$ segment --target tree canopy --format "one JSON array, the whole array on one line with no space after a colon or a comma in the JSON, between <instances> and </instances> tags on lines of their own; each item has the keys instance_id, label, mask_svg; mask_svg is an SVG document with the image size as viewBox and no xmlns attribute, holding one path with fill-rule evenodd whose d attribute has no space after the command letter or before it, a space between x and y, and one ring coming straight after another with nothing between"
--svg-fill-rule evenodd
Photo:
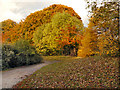
<instances>
[{"instance_id":1,"label":"tree canopy","mask_svg":"<svg viewBox=\"0 0 120 90\"><path fill-rule=\"evenodd\" d=\"M13 33L12 34L13 30L12 32L13 29L11 28L13 28L17 25L18 25L16 22L10 19L6 19L8 20L5 20L1 22L0 21L1 26L0 24L2 31L2 41L5 42L11 42L11 39L10 38Z\"/></svg>"},{"instance_id":2,"label":"tree canopy","mask_svg":"<svg viewBox=\"0 0 120 90\"><path fill-rule=\"evenodd\" d=\"M32 13L26 17L26 18L23 23L23 26L21 28L23 35L24 38L28 40L30 40L30 42L32 42L33 34L37 27L38 27L44 24L51 22L51 19L53 16L54 15L58 12L66 12L70 14L72 16L74 16L78 18L79 19L81 19L79 15L70 7L64 6L66 5L55 4L53 5L52 5L42 10Z\"/></svg>"},{"instance_id":3,"label":"tree canopy","mask_svg":"<svg viewBox=\"0 0 120 90\"><path fill-rule=\"evenodd\" d=\"M104 2L104 0L98 8L98 6L97 2L93 2L95 1L92 2L88 2L88 8L91 7L91 11L89 11L93 14L89 17L91 17L90 22L91 24L92 22L92 28L95 28L93 29L99 32L98 36L99 34L98 41L98 45L100 52L100 53L109 54L114 55L112 54L116 55L116 52L117 54L119 49L118 48L119 44L118 46L119 42L118 44L119 34L118 28L119 22L119 12L118 14L119 10L119 3L117 2Z\"/></svg>"},{"instance_id":4,"label":"tree canopy","mask_svg":"<svg viewBox=\"0 0 120 90\"><path fill-rule=\"evenodd\" d=\"M65 36L67 41L67 37L70 38L78 38L76 37L78 32L79 32L80 35L80 31L82 34L83 25L82 21L75 17L70 15L70 14L64 12L62 13L56 13L51 20L51 22L43 25L37 28L37 29L34 33L34 35L33 40L35 44L38 48L37 49L40 53L43 50L47 51L45 50L50 49L48 50L53 49L60 49L59 45L60 46L63 46L61 45L65 43L65 37L64 39ZM67 30L66 28L71 27L75 26L73 27L75 27L75 31L73 28L70 28L69 32L73 32L76 34L71 36L70 37L70 33L65 33L64 34L63 36L63 28L65 32L67 32L68 32L68 28ZM69 42L66 42L66 44L69 44L70 40ZM64 43L59 44L61 43L59 42L64 42ZM75 40L74 42L76 42ZM61 37L63 38L60 38Z\"/></svg>"},{"instance_id":5,"label":"tree canopy","mask_svg":"<svg viewBox=\"0 0 120 90\"><path fill-rule=\"evenodd\" d=\"M21 38L29 41L31 45L35 45L36 49L40 54L47 55L55 55L57 51L58 52L62 53L65 55L76 55L85 57L88 56L98 54L107 54L113 56L117 55L120 49L119 48L119 33L118 28L119 22L118 6L119 2L106 2L102 1L99 6L96 1L93 1L89 2L89 0L86 0L88 4L88 8L90 8L90 17L88 27L84 28L81 18L71 7L64 6L66 5L55 4L43 9L44 10L37 11L29 15L23 20L18 24L15 22L9 19L4 21L0 23L2 30L2 38L3 42L12 43L14 43Z\"/></svg>"}]
</instances>

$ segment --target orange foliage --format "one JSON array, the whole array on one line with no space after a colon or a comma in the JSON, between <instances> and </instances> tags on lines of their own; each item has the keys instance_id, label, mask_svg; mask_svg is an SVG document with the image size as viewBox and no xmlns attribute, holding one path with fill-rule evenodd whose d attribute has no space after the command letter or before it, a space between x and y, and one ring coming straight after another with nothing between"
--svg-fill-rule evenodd
<instances>
[{"instance_id":1,"label":"orange foliage","mask_svg":"<svg viewBox=\"0 0 120 90\"><path fill-rule=\"evenodd\" d=\"M9 31L4 32L2 35L2 42L5 43L12 43L21 38L22 37L21 34L22 33L20 29L20 28L22 24L21 22L18 24L17 24L13 27L9 29Z\"/></svg>"},{"instance_id":2,"label":"orange foliage","mask_svg":"<svg viewBox=\"0 0 120 90\"><path fill-rule=\"evenodd\" d=\"M93 29L89 26L88 27L90 28L86 28L86 30L83 35L83 37L81 41L81 46L79 46L78 55L78 56L83 57L89 56L95 54L96 54L97 44L97 35L95 30L91 30Z\"/></svg>"},{"instance_id":3,"label":"orange foliage","mask_svg":"<svg viewBox=\"0 0 120 90\"><path fill-rule=\"evenodd\" d=\"M22 31L22 34L25 33L25 35L22 35L26 38L24 39L32 40L34 31L35 31L36 27L37 27L50 22L53 15L57 13L58 12L66 12L70 14L72 16L74 16L78 18L79 19L81 19L79 15L70 7L64 6L66 5L55 4L53 5L52 5L40 11L39 11L32 13L28 16L27 17L23 23L23 27L21 27Z\"/></svg>"},{"instance_id":4,"label":"orange foliage","mask_svg":"<svg viewBox=\"0 0 120 90\"><path fill-rule=\"evenodd\" d=\"M1 22L2 34L2 41L3 43L7 42L5 43L10 43L11 42L11 38L10 40L11 35L13 35L13 31L14 33L13 28L17 25L19 25L17 23L12 20L8 19L9 20L5 20Z\"/></svg>"},{"instance_id":5,"label":"orange foliage","mask_svg":"<svg viewBox=\"0 0 120 90\"><path fill-rule=\"evenodd\" d=\"M70 45L70 44L74 46L77 44L81 44L81 42L82 36L80 35L79 34L75 27L73 26L74 27L69 27L65 30L62 29L61 31L61 35L58 37L56 37L60 39L56 41L59 42L60 47L62 47L66 45Z\"/></svg>"}]
</instances>

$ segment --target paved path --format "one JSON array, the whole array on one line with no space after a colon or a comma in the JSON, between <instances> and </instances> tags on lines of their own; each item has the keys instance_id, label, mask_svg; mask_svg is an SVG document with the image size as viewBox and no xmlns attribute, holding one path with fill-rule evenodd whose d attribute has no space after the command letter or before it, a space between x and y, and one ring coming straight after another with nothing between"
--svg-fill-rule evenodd
<instances>
[{"instance_id":1,"label":"paved path","mask_svg":"<svg viewBox=\"0 0 120 90\"><path fill-rule=\"evenodd\" d=\"M20 81L21 81L29 75L33 73L37 70L44 66L48 65L49 64L55 63L55 61L53 62L46 61L43 63L34 65L26 66L18 67L8 71L3 71L2 74L2 88L12 88L12 86L19 82ZM1 71L0 73L1 75Z\"/></svg>"}]
</instances>

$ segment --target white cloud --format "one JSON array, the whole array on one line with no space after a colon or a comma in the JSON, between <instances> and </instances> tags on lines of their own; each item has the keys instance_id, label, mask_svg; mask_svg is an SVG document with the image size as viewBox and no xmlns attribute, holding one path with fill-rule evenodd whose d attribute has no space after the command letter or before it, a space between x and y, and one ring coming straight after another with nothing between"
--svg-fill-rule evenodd
<instances>
[{"instance_id":1,"label":"white cloud","mask_svg":"<svg viewBox=\"0 0 120 90\"><path fill-rule=\"evenodd\" d=\"M10 0L3 0L5 1L1 0L0 3L1 8L0 9L0 18L1 16L0 21L2 21L7 19L11 19L15 21L20 21L20 18L21 20L23 16L20 14L18 13L16 14L10 10L20 8L17 6L16 5L14 2L6 2Z\"/></svg>"},{"instance_id":2,"label":"white cloud","mask_svg":"<svg viewBox=\"0 0 120 90\"><path fill-rule=\"evenodd\" d=\"M88 18L89 20L88 16L87 18L88 10L85 9L87 4L86 3L84 0L55 0L58 1L62 4L66 5L73 8L75 11L81 18L85 26L87 26L88 22Z\"/></svg>"},{"instance_id":3,"label":"white cloud","mask_svg":"<svg viewBox=\"0 0 120 90\"><path fill-rule=\"evenodd\" d=\"M40 10L44 8L50 6L48 5L57 4L61 4L66 5L73 8L78 15L80 15L80 16L82 20L86 27L88 23L88 19L87 15L88 13L86 9L85 10L86 4L87 3L83 0L0 0L0 7L1 5L0 12L1 14L0 15L1 19L0 17L0 22L7 19L11 19L17 22L18 22L22 19L24 18L31 13L32 13L37 10Z\"/></svg>"}]
</instances>

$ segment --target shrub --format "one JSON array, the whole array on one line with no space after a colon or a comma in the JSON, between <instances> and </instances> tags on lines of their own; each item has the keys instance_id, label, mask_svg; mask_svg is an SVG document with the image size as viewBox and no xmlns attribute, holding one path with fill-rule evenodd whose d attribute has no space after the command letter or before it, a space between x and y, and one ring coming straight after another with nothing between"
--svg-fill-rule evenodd
<instances>
[{"instance_id":1,"label":"shrub","mask_svg":"<svg viewBox=\"0 0 120 90\"><path fill-rule=\"evenodd\" d=\"M38 55L35 49L32 45L30 45L29 41L22 39L19 40L14 43L15 50L16 48L20 53L19 52L20 56L22 55L24 58L22 59L22 57L18 57L20 60L23 60L25 57L26 61L26 65L34 64L40 62L41 62L42 59L39 54Z\"/></svg>"},{"instance_id":2,"label":"shrub","mask_svg":"<svg viewBox=\"0 0 120 90\"><path fill-rule=\"evenodd\" d=\"M22 39L20 39L13 44L14 48L20 52L23 52L25 54L35 54L35 50L33 46L30 45L29 41Z\"/></svg>"},{"instance_id":3,"label":"shrub","mask_svg":"<svg viewBox=\"0 0 120 90\"><path fill-rule=\"evenodd\" d=\"M2 48L2 70L9 69L7 68L12 68L25 65L30 65L38 63L40 63L42 59L40 55L37 54L34 48L34 47L31 46L28 42L28 41L21 39L12 45L3 45Z\"/></svg>"},{"instance_id":4,"label":"shrub","mask_svg":"<svg viewBox=\"0 0 120 90\"><path fill-rule=\"evenodd\" d=\"M9 63L12 58L12 61L14 57L15 59L14 55L15 57L15 53L13 51L11 46L9 45L3 45L2 50L2 68L3 70L9 68L10 68Z\"/></svg>"}]
</instances>

